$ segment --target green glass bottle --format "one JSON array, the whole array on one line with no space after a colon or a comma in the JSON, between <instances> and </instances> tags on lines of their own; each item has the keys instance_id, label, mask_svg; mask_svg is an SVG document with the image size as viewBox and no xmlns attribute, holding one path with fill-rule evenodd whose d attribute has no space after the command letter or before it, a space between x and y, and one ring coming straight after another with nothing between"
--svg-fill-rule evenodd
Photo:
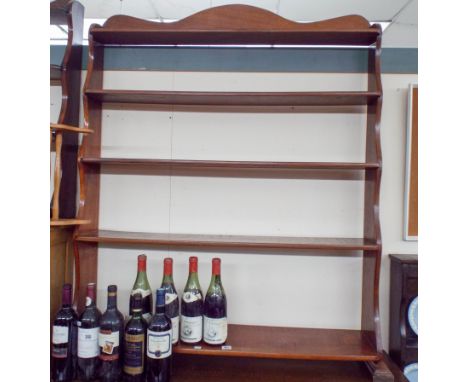
<instances>
[{"instance_id":1,"label":"green glass bottle","mask_svg":"<svg viewBox=\"0 0 468 382\"><path fill-rule=\"evenodd\" d=\"M181 327L180 338L183 342L192 344L200 342L202 339L203 321L203 295L198 278L198 257L192 256L189 260L189 276L185 287L181 304L181 317L180 315Z\"/></svg>"},{"instance_id":2,"label":"green glass bottle","mask_svg":"<svg viewBox=\"0 0 468 382\"><path fill-rule=\"evenodd\" d=\"M205 343L212 345L220 345L226 342L228 332L227 315L227 301L225 292L221 280L221 259L217 258L212 258L212 276L210 284L205 297L204 306L204 321L203 339Z\"/></svg>"},{"instance_id":3,"label":"green glass bottle","mask_svg":"<svg viewBox=\"0 0 468 382\"><path fill-rule=\"evenodd\" d=\"M172 327L172 344L174 345L178 343L179 337L179 300L177 292L174 285L173 276L173 258L164 258L164 272L161 287L166 290L165 298L166 304L166 308L165 312L167 316L171 319Z\"/></svg>"},{"instance_id":4,"label":"green glass bottle","mask_svg":"<svg viewBox=\"0 0 468 382\"><path fill-rule=\"evenodd\" d=\"M131 293L129 308L129 312L131 312L133 296L137 293L140 293L142 297L142 315L144 319L148 322L150 321L153 307L153 298L150 286L148 280L146 272L146 263L147 259L146 255L143 254L138 256L138 262L137 275Z\"/></svg>"}]
</instances>

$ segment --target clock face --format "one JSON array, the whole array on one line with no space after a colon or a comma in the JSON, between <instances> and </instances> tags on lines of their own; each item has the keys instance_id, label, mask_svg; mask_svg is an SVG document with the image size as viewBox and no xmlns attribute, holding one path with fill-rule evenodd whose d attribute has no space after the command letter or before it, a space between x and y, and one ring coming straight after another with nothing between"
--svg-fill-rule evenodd
<instances>
[{"instance_id":1,"label":"clock face","mask_svg":"<svg viewBox=\"0 0 468 382\"><path fill-rule=\"evenodd\" d=\"M411 328L417 336L418 334L418 297L415 297L411 302L408 309L408 321Z\"/></svg>"},{"instance_id":2,"label":"clock face","mask_svg":"<svg viewBox=\"0 0 468 382\"><path fill-rule=\"evenodd\" d=\"M406 366L403 371L405 376L409 381L410 382L417 382L418 380L418 363L413 363Z\"/></svg>"}]
</instances>

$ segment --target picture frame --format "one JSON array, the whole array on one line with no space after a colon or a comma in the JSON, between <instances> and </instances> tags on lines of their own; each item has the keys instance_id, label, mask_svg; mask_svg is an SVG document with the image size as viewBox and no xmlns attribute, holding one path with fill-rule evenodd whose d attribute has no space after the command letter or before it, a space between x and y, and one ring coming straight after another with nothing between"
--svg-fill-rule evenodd
<instances>
[{"instance_id":1,"label":"picture frame","mask_svg":"<svg viewBox=\"0 0 468 382\"><path fill-rule=\"evenodd\" d=\"M410 84L408 90L408 105L407 120L406 143L406 166L405 183L404 206L404 241L418 241L418 84Z\"/></svg>"}]
</instances>

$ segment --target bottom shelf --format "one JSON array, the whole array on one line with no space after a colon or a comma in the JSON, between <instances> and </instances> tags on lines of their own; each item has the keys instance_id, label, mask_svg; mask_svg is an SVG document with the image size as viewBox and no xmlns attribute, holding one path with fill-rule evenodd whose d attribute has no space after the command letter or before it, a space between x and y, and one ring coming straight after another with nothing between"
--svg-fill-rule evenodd
<instances>
[{"instance_id":1,"label":"bottom shelf","mask_svg":"<svg viewBox=\"0 0 468 382\"><path fill-rule=\"evenodd\" d=\"M315 329L240 325L230 324L226 345L230 345L230 349L225 350L220 346L212 346L200 343L196 346L179 343L174 349L174 353L184 354L229 357L265 358L284 359L317 360L352 361L376 361L380 359L380 355L368 342L360 330Z\"/></svg>"},{"instance_id":2,"label":"bottom shelf","mask_svg":"<svg viewBox=\"0 0 468 382\"><path fill-rule=\"evenodd\" d=\"M172 382L235 382L244 381L269 382L372 382L372 377L364 363L358 362L308 361L298 360L247 359L245 358L200 356L194 357L176 354L173 360Z\"/></svg>"}]
</instances>

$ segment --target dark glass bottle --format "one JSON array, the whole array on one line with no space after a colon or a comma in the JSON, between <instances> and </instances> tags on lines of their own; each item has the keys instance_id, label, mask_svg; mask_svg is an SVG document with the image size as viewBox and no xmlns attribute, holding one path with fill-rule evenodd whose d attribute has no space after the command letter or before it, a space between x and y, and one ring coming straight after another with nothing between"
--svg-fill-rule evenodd
<instances>
[{"instance_id":1,"label":"dark glass bottle","mask_svg":"<svg viewBox=\"0 0 468 382\"><path fill-rule=\"evenodd\" d=\"M99 324L99 346L100 370L99 374L101 382L115 382L119 381L122 365L123 355L122 351L123 347L124 317L117 307L117 285L108 285L107 309L101 317Z\"/></svg>"},{"instance_id":2,"label":"dark glass bottle","mask_svg":"<svg viewBox=\"0 0 468 382\"><path fill-rule=\"evenodd\" d=\"M172 329L172 344L174 345L178 343L179 337L179 299L174 285L173 276L173 258L164 258L164 273L162 283L160 287L166 290L165 304L166 309L165 312L167 316L171 319Z\"/></svg>"},{"instance_id":3,"label":"dark glass bottle","mask_svg":"<svg viewBox=\"0 0 468 382\"><path fill-rule=\"evenodd\" d=\"M52 348L51 371L51 380L55 382L72 381L74 377L74 353L73 349L76 345L76 327L77 315L72 306L72 288L71 284L64 284L62 291L62 306L57 313L53 322L52 335Z\"/></svg>"},{"instance_id":4,"label":"dark glass bottle","mask_svg":"<svg viewBox=\"0 0 468 382\"><path fill-rule=\"evenodd\" d=\"M171 320L165 315L165 289L159 288L156 293L156 310L148 327L147 334L147 363L146 368L147 382L169 382L171 375L172 343L172 335Z\"/></svg>"},{"instance_id":5,"label":"dark glass bottle","mask_svg":"<svg viewBox=\"0 0 468 382\"><path fill-rule=\"evenodd\" d=\"M91 283L87 285L86 306L79 319L78 324L78 378L83 381L90 381L98 377L97 376L99 363L99 346L98 342L99 332L99 322L101 315L100 311L96 307L96 283Z\"/></svg>"},{"instance_id":6,"label":"dark glass bottle","mask_svg":"<svg viewBox=\"0 0 468 382\"><path fill-rule=\"evenodd\" d=\"M188 343L196 343L200 342L202 338L203 320L203 295L198 278L198 258L194 256L189 258L189 274L186 285L184 289L181 305L181 328L180 337L181 341Z\"/></svg>"},{"instance_id":7,"label":"dark glass bottle","mask_svg":"<svg viewBox=\"0 0 468 382\"><path fill-rule=\"evenodd\" d=\"M227 299L221 281L221 259L217 258L212 258L212 276L210 284L205 297L204 306L204 322L203 339L207 344L214 345L220 345L226 342L228 332L227 315Z\"/></svg>"},{"instance_id":8,"label":"dark glass bottle","mask_svg":"<svg viewBox=\"0 0 468 382\"><path fill-rule=\"evenodd\" d=\"M131 311L132 302L132 298L136 293L140 293L142 297L142 312L143 317L148 323L151 318L151 316L153 309L153 298L149 282L147 277L146 268L147 259L146 255L143 254L138 256L137 276L136 277L131 293L129 308L129 315Z\"/></svg>"},{"instance_id":9,"label":"dark glass bottle","mask_svg":"<svg viewBox=\"0 0 468 382\"><path fill-rule=\"evenodd\" d=\"M131 315L130 318L125 327L124 344L125 353L124 357L123 378L124 382L145 382L146 378L145 371L146 336L147 326L146 320L142 319L142 298L140 293L133 295Z\"/></svg>"}]
</instances>

